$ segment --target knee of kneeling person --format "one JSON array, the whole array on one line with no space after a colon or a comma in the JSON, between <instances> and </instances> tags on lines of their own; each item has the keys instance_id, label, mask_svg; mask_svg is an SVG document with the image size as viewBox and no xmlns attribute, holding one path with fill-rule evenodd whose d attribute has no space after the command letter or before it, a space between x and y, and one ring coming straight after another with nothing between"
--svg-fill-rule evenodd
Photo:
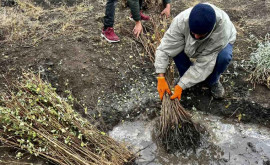
<instances>
[{"instance_id":1,"label":"knee of kneeling person","mask_svg":"<svg viewBox=\"0 0 270 165\"><path fill-rule=\"evenodd\" d=\"M221 56L219 57L217 62L223 64L229 64L232 59L232 53L229 51L224 51L226 52L222 52Z\"/></svg>"}]
</instances>

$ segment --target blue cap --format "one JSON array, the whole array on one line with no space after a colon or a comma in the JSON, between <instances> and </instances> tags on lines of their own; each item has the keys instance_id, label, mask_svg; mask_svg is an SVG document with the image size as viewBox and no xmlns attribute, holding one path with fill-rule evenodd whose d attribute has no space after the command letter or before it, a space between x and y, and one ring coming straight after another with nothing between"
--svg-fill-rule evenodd
<instances>
[{"instance_id":1,"label":"blue cap","mask_svg":"<svg viewBox=\"0 0 270 165\"><path fill-rule=\"evenodd\" d=\"M211 32L216 22L216 15L214 10L210 5L198 3L200 4L195 5L191 11L189 18L189 25L191 32L195 33L196 34L205 34Z\"/></svg>"}]
</instances>

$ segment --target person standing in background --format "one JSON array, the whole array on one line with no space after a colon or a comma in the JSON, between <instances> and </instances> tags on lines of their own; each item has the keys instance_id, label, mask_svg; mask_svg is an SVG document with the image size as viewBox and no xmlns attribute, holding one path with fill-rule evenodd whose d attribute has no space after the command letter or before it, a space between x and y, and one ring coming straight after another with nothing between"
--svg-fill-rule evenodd
<instances>
[{"instance_id":1,"label":"person standing in background","mask_svg":"<svg viewBox=\"0 0 270 165\"><path fill-rule=\"evenodd\" d=\"M105 15L104 20L104 24L101 35L104 38L109 42L113 43L114 42L118 42L120 41L119 37L115 34L113 26L114 24L115 10L118 0L107 0ZM131 11L131 18L135 21L135 25L133 31L134 35L138 38L139 35L142 31L142 25L141 21L143 20L146 21L150 20L150 17L146 15L143 14L141 10L142 4L143 3L142 0L128 0L128 5ZM166 15L166 17L169 17L170 15L170 8L171 8L170 4L171 0L163 0L164 7L165 7L163 11L161 13L162 15Z\"/></svg>"}]
</instances>

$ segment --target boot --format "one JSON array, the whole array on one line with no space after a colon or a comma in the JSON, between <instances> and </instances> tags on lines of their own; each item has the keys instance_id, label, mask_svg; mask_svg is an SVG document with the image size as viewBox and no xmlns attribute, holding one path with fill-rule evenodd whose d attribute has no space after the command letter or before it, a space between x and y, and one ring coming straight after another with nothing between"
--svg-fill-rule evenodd
<instances>
[{"instance_id":1,"label":"boot","mask_svg":"<svg viewBox=\"0 0 270 165\"><path fill-rule=\"evenodd\" d=\"M217 99L222 99L224 96L225 92L224 88L220 82L219 80L218 82L210 86L211 93L214 98Z\"/></svg>"}]
</instances>

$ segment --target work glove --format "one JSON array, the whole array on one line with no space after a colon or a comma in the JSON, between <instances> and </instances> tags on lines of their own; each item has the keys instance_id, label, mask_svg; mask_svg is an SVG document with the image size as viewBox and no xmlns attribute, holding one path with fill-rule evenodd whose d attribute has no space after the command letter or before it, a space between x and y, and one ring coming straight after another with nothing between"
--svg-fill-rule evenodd
<instances>
[{"instance_id":1,"label":"work glove","mask_svg":"<svg viewBox=\"0 0 270 165\"><path fill-rule=\"evenodd\" d=\"M167 83L165 77L157 77L158 82L157 86L157 90L158 90L161 101L163 98L163 94L164 96L165 90L170 96L171 94L171 92Z\"/></svg>"},{"instance_id":2,"label":"work glove","mask_svg":"<svg viewBox=\"0 0 270 165\"><path fill-rule=\"evenodd\" d=\"M182 89L179 85L176 85L175 87L174 94L169 98L172 99L178 98L179 101L181 99Z\"/></svg>"}]
</instances>

